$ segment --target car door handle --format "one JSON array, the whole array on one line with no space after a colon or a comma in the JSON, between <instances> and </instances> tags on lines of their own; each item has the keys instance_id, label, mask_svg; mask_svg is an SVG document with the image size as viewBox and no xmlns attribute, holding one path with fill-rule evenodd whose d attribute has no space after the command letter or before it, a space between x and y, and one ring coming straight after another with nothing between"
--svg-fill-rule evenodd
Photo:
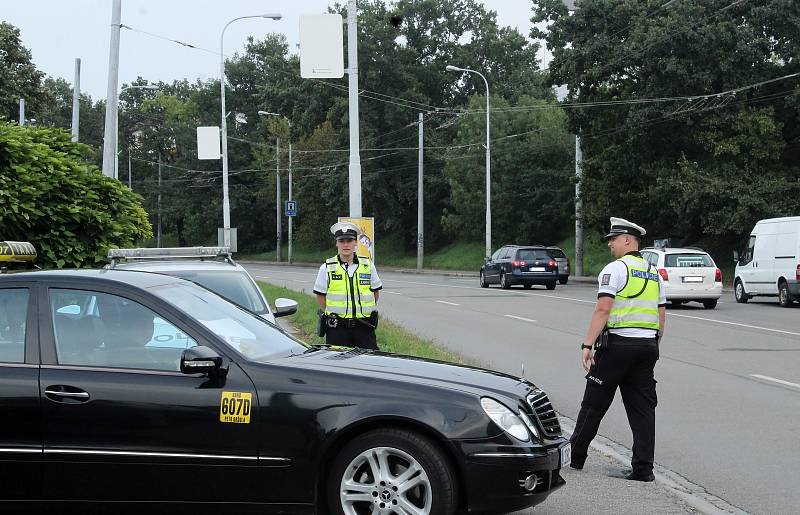
<instances>
[{"instance_id":1,"label":"car door handle","mask_svg":"<svg viewBox=\"0 0 800 515\"><path fill-rule=\"evenodd\" d=\"M90 394L72 387L56 386L52 386L47 388L46 388L44 392L46 396L54 400L59 401L66 399L73 399L81 401L89 400ZM68 391L70 390L76 390L74 391Z\"/></svg>"}]
</instances>

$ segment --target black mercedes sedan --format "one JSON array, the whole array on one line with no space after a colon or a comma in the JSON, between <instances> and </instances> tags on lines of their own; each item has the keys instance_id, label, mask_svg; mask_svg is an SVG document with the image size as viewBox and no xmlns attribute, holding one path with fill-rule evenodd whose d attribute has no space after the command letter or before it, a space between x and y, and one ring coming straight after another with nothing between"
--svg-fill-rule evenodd
<instances>
[{"instance_id":1,"label":"black mercedes sedan","mask_svg":"<svg viewBox=\"0 0 800 515\"><path fill-rule=\"evenodd\" d=\"M546 394L526 380L485 370L363 350L308 346L273 325L192 282L155 273L115 270L25 272L0 276L0 483L0 513L19 504L82 504L232 505L267 512L291 513L452 515L458 511L501 513L536 505L564 483L559 471L569 460L570 449Z\"/></svg>"}]
</instances>

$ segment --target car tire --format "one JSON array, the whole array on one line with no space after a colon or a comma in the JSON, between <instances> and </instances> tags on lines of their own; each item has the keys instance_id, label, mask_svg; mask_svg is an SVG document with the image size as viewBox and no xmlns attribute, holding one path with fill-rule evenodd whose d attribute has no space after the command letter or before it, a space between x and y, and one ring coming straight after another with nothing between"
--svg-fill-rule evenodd
<instances>
[{"instance_id":1,"label":"car tire","mask_svg":"<svg viewBox=\"0 0 800 515\"><path fill-rule=\"evenodd\" d=\"M545 285L547 289L548 290L554 290L556 287L556 281L551 281L553 282L549 282Z\"/></svg>"},{"instance_id":2,"label":"car tire","mask_svg":"<svg viewBox=\"0 0 800 515\"><path fill-rule=\"evenodd\" d=\"M702 303L705 309L713 309L717 306L718 300L716 299L709 299L711 300L706 300L702 301Z\"/></svg>"},{"instance_id":3,"label":"car tire","mask_svg":"<svg viewBox=\"0 0 800 515\"><path fill-rule=\"evenodd\" d=\"M527 289L531 289L533 285L528 283L524 284L523 283L523 288L527 290Z\"/></svg>"},{"instance_id":4,"label":"car tire","mask_svg":"<svg viewBox=\"0 0 800 515\"><path fill-rule=\"evenodd\" d=\"M737 279L734 286L734 292L735 298L738 303L747 303L750 297L746 292L741 280Z\"/></svg>"},{"instance_id":5,"label":"car tire","mask_svg":"<svg viewBox=\"0 0 800 515\"><path fill-rule=\"evenodd\" d=\"M785 307L791 307L793 303L793 300L788 288L788 283L782 280L779 284L778 288L779 296L778 294L779 302L780 306Z\"/></svg>"},{"instance_id":6,"label":"car tire","mask_svg":"<svg viewBox=\"0 0 800 515\"><path fill-rule=\"evenodd\" d=\"M568 276L560 276L558 280L559 284L564 285L566 285L568 281Z\"/></svg>"},{"instance_id":7,"label":"car tire","mask_svg":"<svg viewBox=\"0 0 800 515\"><path fill-rule=\"evenodd\" d=\"M383 513L382 508L406 507L405 512L421 513L427 515L454 515L458 507L458 485L453 465L438 446L426 437L415 432L403 429L378 429L359 436L346 444L332 463L327 492L330 515L343 515L347 513ZM361 500L366 492L371 496L366 500Z\"/></svg>"},{"instance_id":8,"label":"car tire","mask_svg":"<svg viewBox=\"0 0 800 515\"><path fill-rule=\"evenodd\" d=\"M500 285L502 289L509 289L511 285L505 273L501 272L500 279Z\"/></svg>"},{"instance_id":9,"label":"car tire","mask_svg":"<svg viewBox=\"0 0 800 515\"><path fill-rule=\"evenodd\" d=\"M488 282L486 281L485 276L483 271L480 271L480 280L479 278L481 288L488 288L489 286Z\"/></svg>"}]
</instances>

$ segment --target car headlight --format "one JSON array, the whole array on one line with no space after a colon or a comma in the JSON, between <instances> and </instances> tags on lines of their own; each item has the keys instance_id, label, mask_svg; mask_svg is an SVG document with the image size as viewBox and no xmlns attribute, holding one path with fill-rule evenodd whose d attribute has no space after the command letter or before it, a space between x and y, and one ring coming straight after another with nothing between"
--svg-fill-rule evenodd
<instances>
[{"instance_id":1,"label":"car headlight","mask_svg":"<svg viewBox=\"0 0 800 515\"><path fill-rule=\"evenodd\" d=\"M530 440L530 435L523 421L508 408L499 402L489 397L483 397L481 400L481 405L488 417L502 429L520 441L527 442Z\"/></svg>"}]
</instances>

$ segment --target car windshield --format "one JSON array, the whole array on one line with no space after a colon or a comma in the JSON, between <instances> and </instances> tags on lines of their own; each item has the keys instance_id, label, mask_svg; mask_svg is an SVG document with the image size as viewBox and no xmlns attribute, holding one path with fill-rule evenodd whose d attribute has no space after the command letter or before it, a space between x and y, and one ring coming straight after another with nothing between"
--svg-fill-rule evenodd
<instances>
[{"instance_id":1,"label":"car windshield","mask_svg":"<svg viewBox=\"0 0 800 515\"><path fill-rule=\"evenodd\" d=\"M221 271L206 270L202 271L180 270L169 270L162 273L189 280L195 282L256 314L267 314L268 310L256 286L246 273L237 270Z\"/></svg>"},{"instance_id":2,"label":"car windshield","mask_svg":"<svg viewBox=\"0 0 800 515\"><path fill-rule=\"evenodd\" d=\"M526 261L545 260L549 259L548 253L544 250L530 249L520 249L517 254L517 259L519 260Z\"/></svg>"},{"instance_id":3,"label":"car windshield","mask_svg":"<svg viewBox=\"0 0 800 515\"><path fill-rule=\"evenodd\" d=\"M713 267L714 264L710 256L706 254L682 253L677 253L673 254L665 254L665 267Z\"/></svg>"},{"instance_id":4,"label":"car windshield","mask_svg":"<svg viewBox=\"0 0 800 515\"><path fill-rule=\"evenodd\" d=\"M551 257L555 259L556 258L566 258L565 254L562 250L558 249L547 249L547 254Z\"/></svg>"},{"instance_id":5,"label":"car windshield","mask_svg":"<svg viewBox=\"0 0 800 515\"><path fill-rule=\"evenodd\" d=\"M160 285L149 288L151 292L177 307L194 318L247 358L256 361L269 359L273 357L302 353L309 349L308 345L296 340L265 320L238 307L212 292L194 284L177 282L169 284Z\"/></svg>"}]
</instances>

